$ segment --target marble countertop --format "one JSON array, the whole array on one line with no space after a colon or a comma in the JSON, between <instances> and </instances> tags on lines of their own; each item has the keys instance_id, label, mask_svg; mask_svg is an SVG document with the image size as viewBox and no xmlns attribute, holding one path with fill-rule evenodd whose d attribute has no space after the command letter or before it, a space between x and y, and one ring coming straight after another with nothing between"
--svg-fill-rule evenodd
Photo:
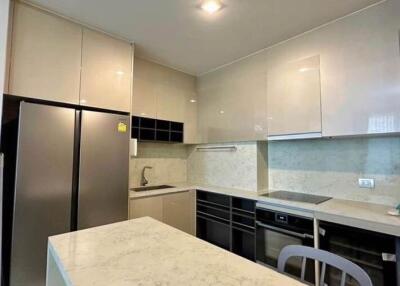
<instances>
[{"instance_id":1,"label":"marble countertop","mask_svg":"<svg viewBox=\"0 0 400 286\"><path fill-rule=\"evenodd\" d=\"M84 230L50 237L49 242L50 251L67 285L85 286L90 285L100 286L105 285L123 286L129 285L238 285L299 286L303 284L268 268L259 265L178 230L148 217L137 219Z\"/></svg>"},{"instance_id":2,"label":"marble countertop","mask_svg":"<svg viewBox=\"0 0 400 286\"><path fill-rule=\"evenodd\" d=\"M332 199L319 205L314 214L317 219L356 227L372 231L376 231L400 237L400 217L388 215L387 212L391 207L383 205L337 199Z\"/></svg>"},{"instance_id":3,"label":"marble countertop","mask_svg":"<svg viewBox=\"0 0 400 286\"><path fill-rule=\"evenodd\" d=\"M379 232L397 236L400 236L400 217L390 216L387 213L392 207L384 205L338 199L332 199L318 205L270 198L262 196L263 192L267 194L268 190L263 190L258 192L232 189L212 186L198 185L187 183L174 183L175 188L156 190L157 191L136 192L130 191L130 198L133 199L141 197L160 195L177 192L192 190L201 190L234 196L256 200L260 202L280 208L284 208L288 212L296 213L297 210L309 213L317 219Z\"/></svg>"}]
</instances>

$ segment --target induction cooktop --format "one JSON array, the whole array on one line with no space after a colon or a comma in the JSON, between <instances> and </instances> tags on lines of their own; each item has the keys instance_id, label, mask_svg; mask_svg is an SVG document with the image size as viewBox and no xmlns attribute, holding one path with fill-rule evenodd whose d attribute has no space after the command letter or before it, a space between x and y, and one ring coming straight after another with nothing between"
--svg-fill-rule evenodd
<instances>
[{"instance_id":1,"label":"induction cooktop","mask_svg":"<svg viewBox=\"0 0 400 286\"><path fill-rule=\"evenodd\" d=\"M271 198L286 200L300 202L315 204L319 204L328 200L332 198L330 197L322 196L300 193L284 191L277 191L262 195L263 196Z\"/></svg>"}]
</instances>

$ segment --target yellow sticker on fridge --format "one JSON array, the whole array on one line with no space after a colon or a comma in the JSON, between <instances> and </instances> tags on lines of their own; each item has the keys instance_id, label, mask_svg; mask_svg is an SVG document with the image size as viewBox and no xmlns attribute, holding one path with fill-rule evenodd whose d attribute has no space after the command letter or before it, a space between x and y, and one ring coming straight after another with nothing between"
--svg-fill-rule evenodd
<instances>
[{"instance_id":1,"label":"yellow sticker on fridge","mask_svg":"<svg viewBox=\"0 0 400 286\"><path fill-rule=\"evenodd\" d=\"M121 122L119 122L118 125L118 132L123 133L127 132L127 125L125 123Z\"/></svg>"}]
</instances>

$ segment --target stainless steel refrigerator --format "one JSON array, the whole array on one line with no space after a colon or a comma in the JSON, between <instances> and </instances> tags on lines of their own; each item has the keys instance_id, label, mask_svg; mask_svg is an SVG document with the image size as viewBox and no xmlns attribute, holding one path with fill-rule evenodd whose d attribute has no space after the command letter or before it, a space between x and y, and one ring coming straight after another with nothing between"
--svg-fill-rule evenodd
<instances>
[{"instance_id":1,"label":"stainless steel refrigerator","mask_svg":"<svg viewBox=\"0 0 400 286\"><path fill-rule=\"evenodd\" d=\"M19 102L18 129L16 133L15 179L13 183L12 198L7 200L13 202L12 213L8 219L11 235L9 239L10 250L9 255L9 265L5 264L7 280L11 286L34 285L45 285L47 245L48 236L125 220L128 216L128 171L129 149L129 115L83 110L67 107L54 106L25 102Z\"/></svg>"}]
</instances>

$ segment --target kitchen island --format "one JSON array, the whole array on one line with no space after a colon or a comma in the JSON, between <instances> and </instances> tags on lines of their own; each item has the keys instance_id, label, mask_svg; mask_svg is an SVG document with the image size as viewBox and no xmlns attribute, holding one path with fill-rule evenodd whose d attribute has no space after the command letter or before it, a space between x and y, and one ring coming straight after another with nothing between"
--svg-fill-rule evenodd
<instances>
[{"instance_id":1,"label":"kitchen island","mask_svg":"<svg viewBox=\"0 0 400 286\"><path fill-rule=\"evenodd\" d=\"M74 285L78 286L89 285L112 285L116 286L125 285L250 285L270 286L305 285L268 268L259 265L208 243L148 217L137 219L55 236L49 238L48 251L47 286L55 286Z\"/></svg>"}]
</instances>

